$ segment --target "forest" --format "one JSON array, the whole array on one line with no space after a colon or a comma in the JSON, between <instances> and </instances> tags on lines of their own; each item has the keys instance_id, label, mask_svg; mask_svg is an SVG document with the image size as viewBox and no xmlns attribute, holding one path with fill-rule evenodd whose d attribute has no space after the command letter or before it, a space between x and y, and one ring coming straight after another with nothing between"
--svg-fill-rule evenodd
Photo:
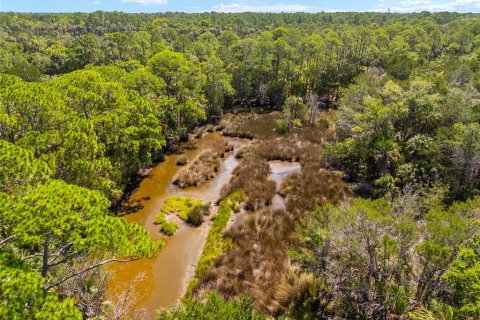
<instances>
[{"instance_id":1,"label":"forest","mask_svg":"<svg viewBox=\"0 0 480 320\"><path fill-rule=\"evenodd\" d=\"M132 13L98 12L53 14L0 12L0 319L259 319L371 319L426 320L480 319L480 14L447 12L395 13ZM172 261L177 239L186 239L183 253L193 260L179 277L178 294L163 304L159 299L166 287L148 277ZM150 264L147 274L127 278L124 273Z\"/></svg>"}]
</instances>

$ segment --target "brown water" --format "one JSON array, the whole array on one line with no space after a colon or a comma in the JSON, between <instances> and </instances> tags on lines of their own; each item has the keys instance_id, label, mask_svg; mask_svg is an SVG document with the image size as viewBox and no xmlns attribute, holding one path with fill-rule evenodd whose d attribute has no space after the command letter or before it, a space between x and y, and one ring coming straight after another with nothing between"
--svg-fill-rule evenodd
<instances>
[{"instance_id":1,"label":"brown water","mask_svg":"<svg viewBox=\"0 0 480 320\"><path fill-rule=\"evenodd\" d=\"M283 180L286 176L292 173L297 173L301 171L301 164L298 162L276 161L270 161L269 163L271 172L269 176L269 179L276 182L277 188L277 192ZM277 193L273 196L271 207L274 209L286 209L285 203L283 198Z\"/></svg>"},{"instance_id":2,"label":"brown water","mask_svg":"<svg viewBox=\"0 0 480 320\"><path fill-rule=\"evenodd\" d=\"M133 305L137 309L132 315L126 315L124 319L137 318L140 310L145 311L147 316L142 316L143 320L153 319L157 309L174 305L184 293L187 284L194 272L195 265L202 251L205 240L208 233L209 223L203 223L200 227L194 228L179 222L179 228L173 237L165 238L159 231L159 227L153 224L154 217L159 213L164 200L170 196L177 195L187 196L214 202L218 199L221 189L229 180L237 162L232 153L226 155L225 159L217 176L201 186L179 189L170 182L181 167L176 165L177 155L168 156L166 160L154 167L133 193L128 202L139 202L144 206L141 210L126 217L129 222L136 222L145 227L153 239L163 239L167 243L155 259L144 259L124 264L113 264L110 269L115 273L109 285L109 295L115 302L115 296L125 290L137 275L143 273L145 278L135 286L136 295L140 299ZM195 139L198 148L184 153L191 162L198 154L207 149L218 139L226 139L217 133L209 133L199 139ZM232 143L241 144L239 140L227 139ZM214 207L212 211L218 209Z\"/></svg>"}]
</instances>

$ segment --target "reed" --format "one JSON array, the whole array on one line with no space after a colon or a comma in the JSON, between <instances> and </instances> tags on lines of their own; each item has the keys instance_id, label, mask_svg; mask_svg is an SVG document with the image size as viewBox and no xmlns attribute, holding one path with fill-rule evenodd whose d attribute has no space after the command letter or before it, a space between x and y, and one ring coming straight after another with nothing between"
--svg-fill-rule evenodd
<instances>
[{"instance_id":1,"label":"reed","mask_svg":"<svg viewBox=\"0 0 480 320\"><path fill-rule=\"evenodd\" d=\"M220 140L210 148L204 151L200 154L189 164L179 171L172 182L182 188L185 188L191 186L199 186L216 176L221 166L221 158L223 158L225 154L225 150L229 150L227 142Z\"/></svg>"}]
</instances>

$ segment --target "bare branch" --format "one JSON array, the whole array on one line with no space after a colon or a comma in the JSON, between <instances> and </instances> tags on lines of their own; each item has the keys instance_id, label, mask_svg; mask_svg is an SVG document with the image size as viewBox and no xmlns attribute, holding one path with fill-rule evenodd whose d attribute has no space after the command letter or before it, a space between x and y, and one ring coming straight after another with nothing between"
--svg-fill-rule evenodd
<instances>
[{"instance_id":1,"label":"bare branch","mask_svg":"<svg viewBox=\"0 0 480 320\"><path fill-rule=\"evenodd\" d=\"M23 257L23 259L28 260L28 259L32 259L38 257L42 257L43 255L43 253L37 253L27 256Z\"/></svg>"},{"instance_id":2,"label":"bare branch","mask_svg":"<svg viewBox=\"0 0 480 320\"><path fill-rule=\"evenodd\" d=\"M10 236L4 239L0 240L0 245L2 245L8 242L14 238L13 234L12 236Z\"/></svg>"},{"instance_id":3,"label":"bare branch","mask_svg":"<svg viewBox=\"0 0 480 320\"><path fill-rule=\"evenodd\" d=\"M80 271L75 272L57 281L50 285L45 284L45 290L48 290L58 285L63 283L68 280L74 277L82 274L86 272L101 266L112 262L131 262L139 259L134 259L124 260L120 259L113 258L99 262L84 269Z\"/></svg>"}]
</instances>

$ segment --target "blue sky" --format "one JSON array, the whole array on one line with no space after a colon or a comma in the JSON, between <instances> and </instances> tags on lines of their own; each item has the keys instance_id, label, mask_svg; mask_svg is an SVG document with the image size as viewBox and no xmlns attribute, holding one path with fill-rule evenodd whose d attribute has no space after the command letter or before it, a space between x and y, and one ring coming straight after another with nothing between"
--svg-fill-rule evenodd
<instances>
[{"instance_id":1,"label":"blue sky","mask_svg":"<svg viewBox=\"0 0 480 320\"><path fill-rule=\"evenodd\" d=\"M35 12L89 12L99 10L110 11L114 10L128 12L156 12L173 11L196 12L212 11L223 12L242 12L246 11L265 12L301 12L338 11L385 11L389 9L394 12L443 11L474 12L480 12L480 0L367 0L363 1L355 0L340 1L330 0L256 0L208 0L204 1L182 0L0 0L0 11Z\"/></svg>"}]
</instances>

